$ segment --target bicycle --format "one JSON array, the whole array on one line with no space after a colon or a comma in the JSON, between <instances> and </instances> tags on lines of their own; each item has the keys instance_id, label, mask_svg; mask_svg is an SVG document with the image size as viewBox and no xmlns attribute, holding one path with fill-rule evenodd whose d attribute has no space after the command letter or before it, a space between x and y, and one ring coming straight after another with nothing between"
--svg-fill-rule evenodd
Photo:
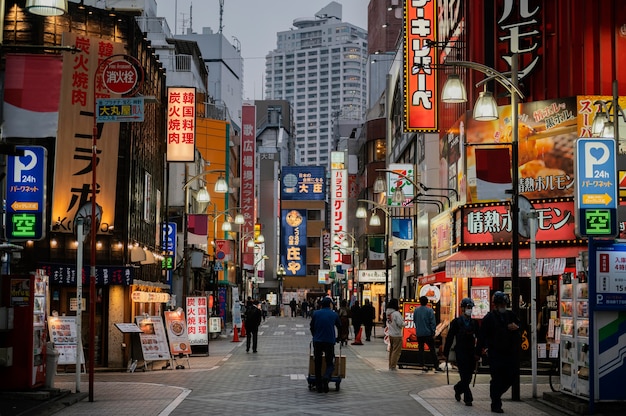
<instances>
[{"instance_id":1,"label":"bicycle","mask_svg":"<svg viewBox=\"0 0 626 416\"><path fill-rule=\"evenodd\" d=\"M549 373L549 383L550 387L553 392L561 392L560 365L560 360L557 356L557 359L551 361L551 365Z\"/></svg>"}]
</instances>

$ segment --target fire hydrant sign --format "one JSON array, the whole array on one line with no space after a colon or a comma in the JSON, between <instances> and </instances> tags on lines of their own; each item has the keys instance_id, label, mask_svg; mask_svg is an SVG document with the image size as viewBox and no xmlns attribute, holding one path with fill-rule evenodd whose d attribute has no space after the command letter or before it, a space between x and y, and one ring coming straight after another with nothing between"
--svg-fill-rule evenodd
<instances>
[{"instance_id":1,"label":"fire hydrant sign","mask_svg":"<svg viewBox=\"0 0 626 416\"><path fill-rule=\"evenodd\" d=\"M110 62L105 68L102 73L104 86L110 91L115 94L125 94L131 92L137 84L138 80L138 74L137 70L133 64L127 61L121 60Z\"/></svg>"}]
</instances>

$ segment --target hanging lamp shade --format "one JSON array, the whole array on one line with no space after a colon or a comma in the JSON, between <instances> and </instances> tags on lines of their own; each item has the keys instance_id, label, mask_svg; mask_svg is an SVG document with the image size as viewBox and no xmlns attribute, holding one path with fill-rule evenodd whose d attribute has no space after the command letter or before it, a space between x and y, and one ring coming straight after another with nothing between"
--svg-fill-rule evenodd
<instances>
[{"instance_id":1,"label":"hanging lamp shade","mask_svg":"<svg viewBox=\"0 0 626 416\"><path fill-rule=\"evenodd\" d=\"M604 123L603 128L601 132L600 137L607 138L614 138L615 136L615 131L614 126L612 122L608 121Z\"/></svg>"},{"instance_id":2,"label":"hanging lamp shade","mask_svg":"<svg viewBox=\"0 0 626 416\"><path fill-rule=\"evenodd\" d=\"M381 176L379 175L376 179L373 186L373 192L376 193L381 193L386 192L386 183L385 179Z\"/></svg>"},{"instance_id":3,"label":"hanging lamp shade","mask_svg":"<svg viewBox=\"0 0 626 416\"><path fill-rule=\"evenodd\" d=\"M393 193L392 196L392 202L395 204L402 205L404 202L406 198L404 193L401 187L397 187Z\"/></svg>"},{"instance_id":4,"label":"hanging lamp shade","mask_svg":"<svg viewBox=\"0 0 626 416\"><path fill-rule=\"evenodd\" d=\"M196 201L199 203L206 203L210 202L210 195L207 189L203 185L203 187L199 189L196 195Z\"/></svg>"},{"instance_id":5,"label":"hanging lamp shade","mask_svg":"<svg viewBox=\"0 0 626 416\"><path fill-rule=\"evenodd\" d=\"M604 111L599 111L595 116L591 127L592 131L592 136L596 137L601 134L604 127L605 123L609 122L609 118L606 112Z\"/></svg>"},{"instance_id":6,"label":"hanging lamp shade","mask_svg":"<svg viewBox=\"0 0 626 416\"><path fill-rule=\"evenodd\" d=\"M222 231L225 231L230 232L232 230L232 226L230 221L226 221L222 223L222 228L221 226Z\"/></svg>"},{"instance_id":7,"label":"hanging lamp shade","mask_svg":"<svg viewBox=\"0 0 626 416\"><path fill-rule=\"evenodd\" d=\"M379 216L377 215L379 214L374 213L370 218L369 225L372 226L376 227L381 225L381 221Z\"/></svg>"},{"instance_id":8,"label":"hanging lamp shade","mask_svg":"<svg viewBox=\"0 0 626 416\"><path fill-rule=\"evenodd\" d=\"M492 93L488 91L481 91L474 107L473 118L478 121L491 121L499 119L497 105Z\"/></svg>"},{"instance_id":9,"label":"hanging lamp shade","mask_svg":"<svg viewBox=\"0 0 626 416\"><path fill-rule=\"evenodd\" d=\"M457 74L451 74L447 79L443 87L441 95L441 100L445 103L462 103L467 102L467 96L465 87L463 83Z\"/></svg>"},{"instance_id":10,"label":"hanging lamp shade","mask_svg":"<svg viewBox=\"0 0 626 416\"><path fill-rule=\"evenodd\" d=\"M242 225L245 224L245 219L244 215L239 213L235 216L234 223L238 225Z\"/></svg>"},{"instance_id":11,"label":"hanging lamp shade","mask_svg":"<svg viewBox=\"0 0 626 416\"><path fill-rule=\"evenodd\" d=\"M228 185L226 181L222 175L220 173L220 175L214 186L214 191L217 193L224 193L228 192Z\"/></svg>"},{"instance_id":12,"label":"hanging lamp shade","mask_svg":"<svg viewBox=\"0 0 626 416\"><path fill-rule=\"evenodd\" d=\"M59 16L67 13L68 8L68 4L67 0L27 0L25 8L28 12L36 15L45 16Z\"/></svg>"},{"instance_id":13,"label":"hanging lamp shade","mask_svg":"<svg viewBox=\"0 0 626 416\"><path fill-rule=\"evenodd\" d=\"M365 207L361 206L360 205L357 209L356 214L356 218L358 218L362 219L367 217L367 211Z\"/></svg>"}]
</instances>

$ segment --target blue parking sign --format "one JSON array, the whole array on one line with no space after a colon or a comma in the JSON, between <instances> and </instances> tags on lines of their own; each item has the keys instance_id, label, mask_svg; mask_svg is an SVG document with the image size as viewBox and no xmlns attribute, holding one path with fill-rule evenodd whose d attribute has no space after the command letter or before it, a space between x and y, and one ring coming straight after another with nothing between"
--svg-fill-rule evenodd
<instances>
[{"instance_id":1,"label":"blue parking sign","mask_svg":"<svg viewBox=\"0 0 626 416\"><path fill-rule=\"evenodd\" d=\"M23 151L23 156L7 156L6 202L6 238L11 241L43 240L46 235L45 211L46 197L47 149L41 146L16 146L16 150Z\"/></svg>"},{"instance_id":2,"label":"blue parking sign","mask_svg":"<svg viewBox=\"0 0 626 416\"><path fill-rule=\"evenodd\" d=\"M617 214L618 198L618 176L616 164L616 144L613 138L579 138L576 142L575 150L576 184L576 196L575 200L576 208L576 233L582 237L616 237L619 231Z\"/></svg>"}]
</instances>

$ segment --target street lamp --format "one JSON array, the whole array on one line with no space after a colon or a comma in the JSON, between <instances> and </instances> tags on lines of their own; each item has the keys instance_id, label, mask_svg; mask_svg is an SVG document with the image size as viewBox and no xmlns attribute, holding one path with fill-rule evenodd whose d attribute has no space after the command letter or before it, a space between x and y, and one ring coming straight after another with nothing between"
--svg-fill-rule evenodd
<instances>
[{"instance_id":1,"label":"street lamp","mask_svg":"<svg viewBox=\"0 0 626 416\"><path fill-rule=\"evenodd\" d=\"M486 78L478 83L477 87L493 79L506 89L510 95L512 136L511 143L512 193L510 205L512 235L511 240L512 257L511 266L512 300L512 309L517 315L519 311L519 168L518 141L519 135L518 102L525 98L518 86L518 58L515 53L510 57L511 68L510 79L502 73L482 64L468 61L446 61L444 65L473 69L485 74ZM466 102L467 98L464 85L457 76L450 76L443 87L441 100L445 103L452 103ZM493 95L481 94L476 104L479 108L475 108L473 116L478 116L478 120L494 120L498 118L497 108ZM516 353L517 369L512 389L512 400L520 400L519 356ZM531 301L535 298L535 294L531 294Z\"/></svg>"},{"instance_id":2,"label":"street lamp","mask_svg":"<svg viewBox=\"0 0 626 416\"><path fill-rule=\"evenodd\" d=\"M390 214L389 207L367 199L358 199L358 202L375 205L370 216L369 225L375 227L380 226L381 222L380 218L375 211L378 209L382 210L385 214L385 247L384 251L385 261L385 305L389 300L389 224ZM367 217L367 209L363 206L359 206L356 213L356 217L362 219Z\"/></svg>"},{"instance_id":3,"label":"street lamp","mask_svg":"<svg viewBox=\"0 0 626 416\"><path fill-rule=\"evenodd\" d=\"M451 206L451 201L449 195L427 195L419 193L420 189L426 192L431 190L440 191L447 191L453 194L457 203L459 200L458 192L453 188L440 188L428 187L421 182L416 182L410 177L396 170L386 169L377 169L377 171L391 173L406 179L413 187L415 191L415 198L421 196L425 196L445 198L448 202L448 206ZM393 194L392 195L392 202L402 205L405 201L406 197L401 186L396 186ZM386 181L382 176L378 176L374 184L374 193L379 193L386 192ZM411 202L415 202L414 198Z\"/></svg>"},{"instance_id":4,"label":"street lamp","mask_svg":"<svg viewBox=\"0 0 626 416\"><path fill-rule=\"evenodd\" d=\"M188 223L190 198L189 191L190 185L196 180L209 174L220 172L220 179L224 180L221 174L225 172L222 170L207 170L188 179L188 168L186 163L185 165L185 176L186 180L183 185L183 189L185 193L185 203L183 217L183 272L184 276L183 281L183 295L186 296L193 292L193 285L190 281L189 260L189 248ZM199 203L210 203L210 195L204 185L197 191L196 200ZM216 182L214 189L216 193L225 193L229 187L221 185L217 186L220 181L219 178ZM221 191L226 188L226 191Z\"/></svg>"}]
</instances>

